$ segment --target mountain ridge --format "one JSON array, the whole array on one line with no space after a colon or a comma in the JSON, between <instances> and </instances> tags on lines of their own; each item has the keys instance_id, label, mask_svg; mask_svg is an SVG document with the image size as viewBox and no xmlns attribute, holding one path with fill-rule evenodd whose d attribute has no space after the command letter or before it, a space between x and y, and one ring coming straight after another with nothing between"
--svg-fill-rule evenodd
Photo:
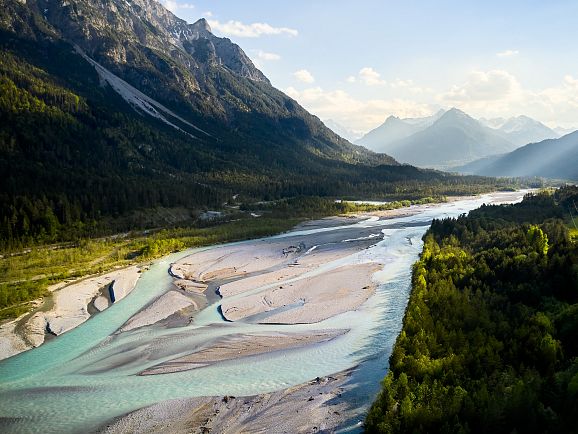
<instances>
[{"instance_id":1,"label":"mountain ridge","mask_svg":"<svg viewBox=\"0 0 578 434\"><path fill-rule=\"evenodd\" d=\"M503 135L503 137L518 146L522 146L530 143L537 142L549 139L559 138L560 136L556 131L548 127L542 123L525 115L518 116L500 120L503 122L493 122L493 125L496 125L495 129ZM486 122L489 127L492 123L491 120ZM479 120L483 123L485 121Z\"/></svg>"},{"instance_id":2,"label":"mountain ridge","mask_svg":"<svg viewBox=\"0 0 578 434\"><path fill-rule=\"evenodd\" d=\"M377 152L384 152L393 143L409 136L424 129L429 126L446 112L440 109L435 115L423 118L409 118L401 119L397 116L391 115L387 117L383 124L368 132L363 137L355 142Z\"/></svg>"},{"instance_id":3,"label":"mountain ridge","mask_svg":"<svg viewBox=\"0 0 578 434\"><path fill-rule=\"evenodd\" d=\"M547 139L543 141L526 145L507 154L492 156L482 160L477 160L464 166L458 167L455 169L462 173L476 174L492 176L525 177L540 177L578 181L578 131L556 139Z\"/></svg>"},{"instance_id":4,"label":"mountain ridge","mask_svg":"<svg viewBox=\"0 0 578 434\"><path fill-rule=\"evenodd\" d=\"M514 149L512 144L462 111L455 108L452 108L444 113L429 126L409 136L390 143L385 151L401 162L407 163L422 167L431 167L445 169L455 162L466 162L489 155Z\"/></svg>"},{"instance_id":5,"label":"mountain ridge","mask_svg":"<svg viewBox=\"0 0 578 434\"><path fill-rule=\"evenodd\" d=\"M375 151L388 153L403 162L425 167L431 167L445 169L449 168L456 159L464 163L476 158L488 156L498 152L503 153L532 142L542 141L547 138L558 138L559 134L538 121L523 115L511 118L475 119L455 107L446 111L441 110L432 116L421 118L411 118L403 119L393 116L389 116L384 123L368 133L361 139L356 142ZM448 112L451 114L442 121L449 130L447 139L453 143L440 143L440 133L435 131L423 133ZM429 149L428 143L437 143L437 146L454 146L457 152L455 156L448 152L444 154L445 160L432 155L433 149ZM428 160L423 158L412 157L412 153L416 155L429 152L432 159ZM440 155L445 152L442 148ZM436 128L442 127L439 123ZM410 148L407 152L404 147ZM415 141L424 143L411 143Z\"/></svg>"},{"instance_id":6,"label":"mountain ridge","mask_svg":"<svg viewBox=\"0 0 578 434\"><path fill-rule=\"evenodd\" d=\"M122 1L52 0L30 0L25 4L15 0L5 0L0 14L0 169L5 176L0 179L0 238L16 243L56 241L60 227L67 228L68 238L95 233L96 223L105 217L112 220L136 210L158 207L220 208L234 196L244 200L267 200L304 195L315 196L413 197L483 191L496 182L485 178L464 178L398 164L393 158L349 143L324 126L322 122L265 80L238 46L227 39L211 35L205 20L189 26L156 3L145 0ZM116 230L130 230L139 224L129 222Z\"/></svg>"},{"instance_id":7,"label":"mountain ridge","mask_svg":"<svg viewBox=\"0 0 578 434\"><path fill-rule=\"evenodd\" d=\"M212 117L230 126L245 127L243 112L259 112L275 110L283 117L308 117L308 127L321 135L333 147L332 158L347 150L350 160L369 158L377 162L395 164L394 160L384 156L380 157L367 152L363 148L352 146L325 128L317 118L311 116L293 100L270 86L270 82L253 64L240 47L229 40L213 36L206 20L202 19L193 24L187 24L153 0L114 1L110 2L103 1L91 2L72 0L65 7L55 0L32 0L26 3L31 9L47 11L44 15L45 24L53 25L87 56L102 67L195 125L210 133L201 123ZM215 69L219 71L227 70L239 78L246 78L254 84L243 95L238 92L246 83L225 83L225 89L216 89L211 75ZM143 17L160 25L162 30L151 31L138 21ZM263 86L270 95L256 101L254 95L263 91ZM169 52L171 58L159 58L162 54L152 48ZM102 19L114 12L115 19ZM20 14L7 15L18 20ZM219 97L219 92L226 93L225 98ZM129 62L127 55L131 55L134 59ZM253 98L249 105L246 98ZM132 14L129 20L125 14ZM163 41L159 33L167 39ZM144 63L147 68L140 68Z\"/></svg>"}]
</instances>

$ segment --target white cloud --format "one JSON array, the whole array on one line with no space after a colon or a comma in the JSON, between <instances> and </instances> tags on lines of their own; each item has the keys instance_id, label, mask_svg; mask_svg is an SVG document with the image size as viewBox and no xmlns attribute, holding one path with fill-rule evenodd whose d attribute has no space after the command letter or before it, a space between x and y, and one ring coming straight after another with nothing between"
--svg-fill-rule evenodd
<instances>
[{"instance_id":1,"label":"white cloud","mask_svg":"<svg viewBox=\"0 0 578 434\"><path fill-rule=\"evenodd\" d=\"M561 86L557 87L544 89L544 90L538 94L551 104L555 105L563 103L575 108L578 108L578 79L577 79L570 75L566 75Z\"/></svg>"},{"instance_id":2,"label":"white cloud","mask_svg":"<svg viewBox=\"0 0 578 434\"><path fill-rule=\"evenodd\" d=\"M426 88L422 87L416 85L413 80L409 79L405 80L397 78L394 81L389 83L390 87L393 89L399 90L408 91L413 94L430 93L434 91L430 88Z\"/></svg>"},{"instance_id":3,"label":"white cloud","mask_svg":"<svg viewBox=\"0 0 578 434\"><path fill-rule=\"evenodd\" d=\"M264 60L268 61L272 61L281 59L280 55L275 53L267 52L260 50L259 49L256 53L258 58Z\"/></svg>"},{"instance_id":4,"label":"white cloud","mask_svg":"<svg viewBox=\"0 0 578 434\"><path fill-rule=\"evenodd\" d=\"M202 14L202 15L208 18L213 17L213 13L211 11L207 11Z\"/></svg>"},{"instance_id":5,"label":"white cloud","mask_svg":"<svg viewBox=\"0 0 578 434\"><path fill-rule=\"evenodd\" d=\"M361 82L369 86L383 85L386 84L386 81L381 79L380 74L371 67L364 67L359 71L358 76Z\"/></svg>"},{"instance_id":6,"label":"white cloud","mask_svg":"<svg viewBox=\"0 0 578 434\"><path fill-rule=\"evenodd\" d=\"M270 52L266 52L262 50L252 50L255 56L251 56L254 64L258 69L264 69L264 63L270 61L275 61L281 59L281 56L275 53Z\"/></svg>"},{"instance_id":7,"label":"white cloud","mask_svg":"<svg viewBox=\"0 0 578 434\"><path fill-rule=\"evenodd\" d=\"M381 78L381 75L371 67L365 67L360 70L357 76L351 75L346 78L346 82L351 83L355 83L359 82L369 86L375 86L379 85L382 86L387 84L390 88L395 90L409 92L413 94L434 93L433 89L429 88L421 87L415 84L413 80L409 79L405 80L397 78L393 81L389 82Z\"/></svg>"},{"instance_id":8,"label":"white cloud","mask_svg":"<svg viewBox=\"0 0 578 434\"><path fill-rule=\"evenodd\" d=\"M403 80L398 78L389 84L393 88L404 88L413 87L414 83L413 84L413 80Z\"/></svg>"},{"instance_id":9,"label":"white cloud","mask_svg":"<svg viewBox=\"0 0 578 434\"><path fill-rule=\"evenodd\" d=\"M163 0L162 2L166 9L167 9L172 12L174 12L179 9L193 9L194 5L190 3L181 3L177 1L173 0Z\"/></svg>"},{"instance_id":10,"label":"white cloud","mask_svg":"<svg viewBox=\"0 0 578 434\"><path fill-rule=\"evenodd\" d=\"M216 20L209 20L209 24L213 30L216 30L223 34L230 36L253 38L259 37L265 35L279 35L284 34L290 36L297 36L298 32L297 30L285 27L274 27L266 23L259 23L245 24L239 21L231 20L225 23L222 23Z\"/></svg>"},{"instance_id":11,"label":"white cloud","mask_svg":"<svg viewBox=\"0 0 578 434\"><path fill-rule=\"evenodd\" d=\"M298 80L305 83L312 83L316 80L315 79L311 73L307 70L306 69L302 69L293 73L293 76Z\"/></svg>"},{"instance_id":12,"label":"white cloud","mask_svg":"<svg viewBox=\"0 0 578 434\"><path fill-rule=\"evenodd\" d=\"M380 74L371 67L364 67L359 71L357 75L352 75L347 77L346 80L349 83L354 83L359 82L369 86L381 85L385 85L386 81L382 79Z\"/></svg>"},{"instance_id":13,"label":"white cloud","mask_svg":"<svg viewBox=\"0 0 578 434\"><path fill-rule=\"evenodd\" d=\"M496 117L506 117L524 114L551 125L574 126L578 117L578 79L571 75L564 76L562 81L557 85L538 90L527 89L522 86L515 76L506 71L500 70L485 71L474 71L470 73L465 83L459 86L454 86L448 91L437 96L438 101L445 106L454 105L475 116Z\"/></svg>"},{"instance_id":14,"label":"white cloud","mask_svg":"<svg viewBox=\"0 0 578 434\"><path fill-rule=\"evenodd\" d=\"M519 54L519 51L517 50L507 50L500 52L496 53L496 56L501 57L510 57L515 56Z\"/></svg>"},{"instance_id":15,"label":"white cloud","mask_svg":"<svg viewBox=\"0 0 578 434\"><path fill-rule=\"evenodd\" d=\"M392 114L402 117L420 117L430 115L442 107L448 108L454 105L475 117L506 117L524 114L553 126L576 127L578 122L578 76L568 74L561 78L558 84L545 88L536 90L526 89L512 73L502 70L491 70L487 71L471 71L461 85L454 86L445 92L433 93L432 89L417 86L412 80L395 79L379 90L382 95L367 99L361 98L340 89L326 90L316 85L299 91L291 86L285 92L310 111L323 119L332 119L348 128L358 131L367 131L381 124L388 115ZM398 92L410 92L417 95L416 87L422 90L418 98L408 93L408 97L398 97ZM361 81L358 75L354 81Z\"/></svg>"},{"instance_id":16,"label":"white cloud","mask_svg":"<svg viewBox=\"0 0 578 434\"><path fill-rule=\"evenodd\" d=\"M519 94L520 86L516 78L506 71L500 70L485 71L472 71L468 76L467 81L463 84L458 86L454 86L446 93L440 97L445 101L451 103L484 103L509 100Z\"/></svg>"},{"instance_id":17,"label":"white cloud","mask_svg":"<svg viewBox=\"0 0 578 434\"><path fill-rule=\"evenodd\" d=\"M296 100L311 112L324 119L332 119L350 129L366 132L381 124L389 114L393 114L403 117L417 117L431 115L440 107L397 98L389 100L381 99L375 99L365 100L356 98L341 89L326 91L319 87L313 87L300 91L292 87L284 90L288 95Z\"/></svg>"},{"instance_id":18,"label":"white cloud","mask_svg":"<svg viewBox=\"0 0 578 434\"><path fill-rule=\"evenodd\" d=\"M542 119L550 125L576 126L578 118L578 79L570 75L566 75L560 85L547 88L535 93L529 92L524 102L526 107L542 114Z\"/></svg>"}]
</instances>

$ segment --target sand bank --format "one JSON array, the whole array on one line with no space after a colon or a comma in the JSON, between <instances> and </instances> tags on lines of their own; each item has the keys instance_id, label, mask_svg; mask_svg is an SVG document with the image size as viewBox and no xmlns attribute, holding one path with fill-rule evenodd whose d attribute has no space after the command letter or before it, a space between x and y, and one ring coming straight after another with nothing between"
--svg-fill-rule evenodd
<instances>
[{"instance_id":1,"label":"sand bank","mask_svg":"<svg viewBox=\"0 0 578 434\"><path fill-rule=\"evenodd\" d=\"M360 252L379 242L383 236L380 226L350 227L335 224L329 227L341 229L310 233L296 232L273 238L196 252L178 261L171 266L171 274L181 281L189 281L191 285L219 285L219 295L223 298L220 308L223 317L230 321L246 321L256 323L278 323L289 324L318 322L337 314L356 309L372 295L376 287L370 276L384 266L373 262L344 266L329 267L326 273L318 274L319 268ZM310 230L302 226L303 231Z\"/></svg>"},{"instance_id":2,"label":"sand bank","mask_svg":"<svg viewBox=\"0 0 578 434\"><path fill-rule=\"evenodd\" d=\"M155 301L132 317L118 330L124 332L148 325L154 324L162 320L167 318L177 312L188 307L192 307L198 311L198 306L195 301L180 292L174 291L170 291L157 298Z\"/></svg>"},{"instance_id":3,"label":"sand bank","mask_svg":"<svg viewBox=\"0 0 578 434\"><path fill-rule=\"evenodd\" d=\"M140 275L140 270L135 266L94 277L86 279L82 281L65 287L58 291L53 295L54 303L54 308L44 314L47 322L48 329L55 335L59 335L76 327L90 318L88 307L89 303L96 298L100 297L100 292L102 288L112 285L116 300L118 301L125 297L134 287ZM108 304L104 305L101 304L102 309L108 307Z\"/></svg>"},{"instance_id":4,"label":"sand bank","mask_svg":"<svg viewBox=\"0 0 578 434\"><path fill-rule=\"evenodd\" d=\"M263 433L290 434L320 432L333 432L346 421L347 405L341 397L349 372L344 372L325 377L317 378L304 384L271 393L242 397L225 396L192 398L162 402L136 411L119 418L102 429L101 433L193 433L197 434L212 433L228 434L245 433Z\"/></svg>"},{"instance_id":5,"label":"sand bank","mask_svg":"<svg viewBox=\"0 0 578 434\"><path fill-rule=\"evenodd\" d=\"M251 322L293 324L318 322L341 313L356 309L374 293L376 285L372 280L373 273L381 269L381 265L374 263L344 266L318 275L280 284L272 288L240 298L224 299L221 305L222 313L226 319L231 321L244 320Z\"/></svg>"},{"instance_id":6,"label":"sand bank","mask_svg":"<svg viewBox=\"0 0 578 434\"><path fill-rule=\"evenodd\" d=\"M320 330L306 333L284 333L280 332L264 334L236 334L217 339L208 345L191 354L164 362L142 371L139 375L152 375L183 371L202 367L221 362L274 352L299 348L310 345L329 341L348 332L348 330Z\"/></svg>"},{"instance_id":7,"label":"sand bank","mask_svg":"<svg viewBox=\"0 0 578 434\"><path fill-rule=\"evenodd\" d=\"M88 306L92 301L97 310L102 310L110 306L110 300L102 295L104 289L111 285L117 302L131 292L140 276L140 271L137 265L123 269L118 270L67 285L62 283L49 288L53 291L52 298L52 307L46 311L40 310L32 314L26 314L15 320L4 324L0 328L0 360L41 345L44 341L46 332L56 335L61 334L81 324L91 317L88 311Z\"/></svg>"}]
</instances>

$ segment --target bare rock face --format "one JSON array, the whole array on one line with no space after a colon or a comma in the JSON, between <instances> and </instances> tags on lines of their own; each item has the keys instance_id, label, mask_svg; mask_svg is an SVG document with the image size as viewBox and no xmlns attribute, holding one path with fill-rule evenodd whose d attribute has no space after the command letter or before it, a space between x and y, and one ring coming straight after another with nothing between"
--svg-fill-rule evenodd
<instances>
[{"instance_id":1,"label":"bare rock face","mask_svg":"<svg viewBox=\"0 0 578 434\"><path fill-rule=\"evenodd\" d=\"M214 36L207 21L203 18L191 25L178 18L155 0L97 0L93 1L81 0L32 0L48 22L60 30L65 38L77 45L90 56L116 72L123 71L117 66L129 63L151 63L159 69L167 68L161 72L178 75L176 71L171 71L167 56L176 61L184 68L195 75L205 66L222 66L241 76L252 80L268 82L267 78L258 70L240 48L229 40Z\"/></svg>"},{"instance_id":2,"label":"bare rock face","mask_svg":"<svg viewBox=\"0 0 578 434\"><path fill-rule=\"evenodd\" d=\"M179 106L202 117L208 115L230 124L238 110L247 111L247 104L243 101L247 88L252 88L244 80L270 86L269 80L255 66L241 48L228 39L215 36L206 20L202 18L191 24L177 17L156 0L28 0L25 7L43 17L48 27L56 29L64 40L79 48L91 58L116 75L150 97L168 105ZM231 74L236 78L223 80L215 79L221 74Z\"/></svg>"}]
</instances>

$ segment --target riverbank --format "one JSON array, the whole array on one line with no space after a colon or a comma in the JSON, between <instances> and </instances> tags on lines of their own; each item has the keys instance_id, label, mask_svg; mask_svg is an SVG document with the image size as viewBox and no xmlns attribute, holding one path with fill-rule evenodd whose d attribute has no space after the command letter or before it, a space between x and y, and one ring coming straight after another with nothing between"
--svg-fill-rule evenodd
<instances>
[{"instance_id":1,"label":"riverbank","mask_svg":"<svg viewBox=\"0 0 578 434\"><path fill-rule=\"evenodd\" d=\"M286 409L284 396L288 389L303 386L359 365L347 379L343 393L333 386L328 393L344 396L347 407L337 411L347 423L355 425L364 413L385 372L391 348L400 329L408 295L411 266L421 250L421 238L432 219L457 216L493 199L490 195L485 197L411 209L418 214L391 218L342 216L304 224L288 233L260 239L176 253L152 264L139 280L137 290L117 308L106 310L75 330L61 335L50 344L0 363L0 373L7 382L0 386L0 426L5 432L35 430L42 426L45 432L70 432L89 431L111 419L170 400L167 410L186 401L190 407L180 407L183 418L197 413L212 419L205 411L226 395L254 397L248 403L254 407L263 396L279 396L245 422L252 428L266 412L276 418L263 420L270 426L288 426L287 431L311 430L313 426L334 430L307 407L297 407L305 427L292 425L295 414ZM227 426L237 414L224 415L215 427ZM196 297L206 298L206 306L190 303ZM315 391L306 388L309 394L303 401L309 405ZM216 407L220 414L227 410Z\"/></svg>"},{"instance_id":2,"label":"riverbank","mask_svg":"<svg viewBox=\"0 0 578 434\"><path fill-rule=\"evenodd\" d=\"M133 267L144 268L154 259L162 257L173 251L187 248L261 237L285 231L297 224L301 219L266 219L229 222L214 227L173 229L162 230L148 235L110 237L97 240L84 240L76 246L71 245L36 247L14 254L0 256L0 269L5 271L0 280L0 290L15 294L25 290L26 295L19 294L12 306L3 307L0 311L0 360L38 346L54 334L46 331L45 311L51 310L55 295L65 288L60 299L64 312L55 311L50 316L55 324L53 332L70 329L87 319L89 308L94 313L99 307L107 304L103 298L88 301L85 310L75 307L69 310L67 298L72 297L71 303L84 306L84 300L95 294L94 283L103 282L99 289L111 282L111 277Z\"/></svg>"},{"instance_id":3,"label":"riverbank","mask_svg":"<svg viewBox=\"0 0 578 434\"><path fill-rule=\"evenodd\" d=\"M336 225L353 224L367 218L368 213L315 220L310 220L305 217L289 219L273 219L263 218L222 224L213 228L168 230L155 233L148 238L139 237L131 239L125 236L86 242L79 247L66 246L31 249L16 256L11 255L1 258L3 267L11 271L2 278L7 282L15 279L35 287L35 291L46 292L44 297L31 300L24 304L24 313L13 319L4 321L0 326L0 360L41 345L47 338L64 333L85 321L93 314L110 304L104 291L101 297L96 297L96 293L113 280L124 281L117 273L125 273L114 269L124 265L134 273L134 267L143 267L151 260L176 249L247 238L252 238L282 232L295 225L295 230L312 229L319 224L331 224ZM173 294L165 298L168 303L152 318L146 318L152 309L142 313L138 321L133 321L132 327L155 323L172 315L191 304L191 311L197 311L206 305L202 297L194 299L189 304L185 298ZM318 266L309 264L272 274L268 278L273 279L284 278L290 274L294 277ZM207 285L199 286L189 280L184 279L175 284L189 293L193 289L202 294ZM384 211L380 211L384 217L389 218L411 214L404 208ZM58 282L48 285L42 276L51 276L50 280ZM95 272L103 269L108 271L92 276ZM261 277L261 285L268 279ZM19 290L17 285L11 291ZM76 258L74 263L68 258Z\"/></svg>"},{"instance_id":4,"label":"riverbank","mask_svg":"<svg viewBox=\"0 0 578 434\"><path fill-rule=\"evenodd\" d=\"M36 307L32 313L25 314L0 326L0 360L41 345L51 336L58 336L78 326L94 315L109 307L113 303L112 296L115 301L120 301L133 290L140 276L141 267L133 266L92 277L67 285L59 284L49 287L51 296L43 300L36 300ZM92 315L89 310L93 311Z\"/></svg>"},{"instance_id":5,"label":"riverbank","mask_svg":"<svg viewBox=\"0 0 578 434\"><path fill-rule=\"evenodd\" d=\"M233 280L219 287L219 294L226 299L222 313L226 319L235 320L266 314L271 317L265 322L294 323L311 323L353 309L361 304L374 292L375 285L366 278L371 274L364 271L340 270L346 280L360 282L356 289L346 288L339 298L332 312L320 308L333 284L323 276L305 279L295 286L291 283L291 292L272 287L277 282L297 278L318 268L321 264L338 259L352 253L347 249L335 249L317 250L316 240L308 240L310 252L297 251L299 246L268 246L281 252L277 259L263 254L263 246L253 246L249 249L260 250L257 262L254 251L237 252L238 262L229 256L226 260L219 260L220 265L213 270L205 270L202 276L193 276L186 261L175 264L170 271L181 280L174 282L186 295L170 294L143 312L127 326L133 328L153 324L177 314L181 310L188 308L185 313L194 313L207 305L203 292L208 288L204 280ZM145 266L146 261L141 264L72 282L63 280L48 287L48 297L30 301L30 311L0 325L0 360L41 345L46 339L70 330L110 304L105 287L114 280L121 299L124 293L123 285L134 288L137 269ZM336 227L356 224L369 218L388 219L407 217L418 214L435 205L427 203L402 208L368 211L313 220L296 219L285 221L279 227L279 222L249 220L246 228L239 222L228 223L214 228L162 231L146 241L131 240L124 252L122 246L130 240L116 240L108 248L114 250L117 258L130 257L132 263L141 256L150 259L166 253L168 249L192 245L201 245L215 241L257 236L288 228L288 224L298 223L293 231L312 230L321 227ZM89 246L87 250L93 252L81 256L93 266L113 268L128 261L107 259L106 252ZM251 297L229 299L253 288L260 288L271 284L267 293ZM61 256L79 256L74 253L51 248L45 252L56 264ZM75 265L74 275L93 269L80 263ZM307 296L307 287L312 284L321 287L315 294ZM196 256L197 266L200 270L209 259ZM449 203L474 197L450 197L444 199ZM256 268L242 269L246 262L260 265ZM54 270L41 268L34 273L50 274ZM286 308L296 304L302 305L300 310ZM254 228L255 223L264 223L264 228ZM200 297L191 297L191 291L199 293ZM306 252L308 256L295 260Z\"/></svg>"},{"instance_id":6,"label":"riverbank","mask_svg":"<svg viewBox=\"0 0 578 434\"><path fill-rule=\"evenodd\" d=\"M347 404L342 397L350 374L350 370L329 376L319 377L306 383L271 393L240 397L224 396L194 398L166 401L130 413L102 427L98 432L102 434L117 434L129 432L147 434L168 432L197 434L216 433L225 434L271 432L286 434L333 432L347 420Z\"/></svg>"}]
</instances>

